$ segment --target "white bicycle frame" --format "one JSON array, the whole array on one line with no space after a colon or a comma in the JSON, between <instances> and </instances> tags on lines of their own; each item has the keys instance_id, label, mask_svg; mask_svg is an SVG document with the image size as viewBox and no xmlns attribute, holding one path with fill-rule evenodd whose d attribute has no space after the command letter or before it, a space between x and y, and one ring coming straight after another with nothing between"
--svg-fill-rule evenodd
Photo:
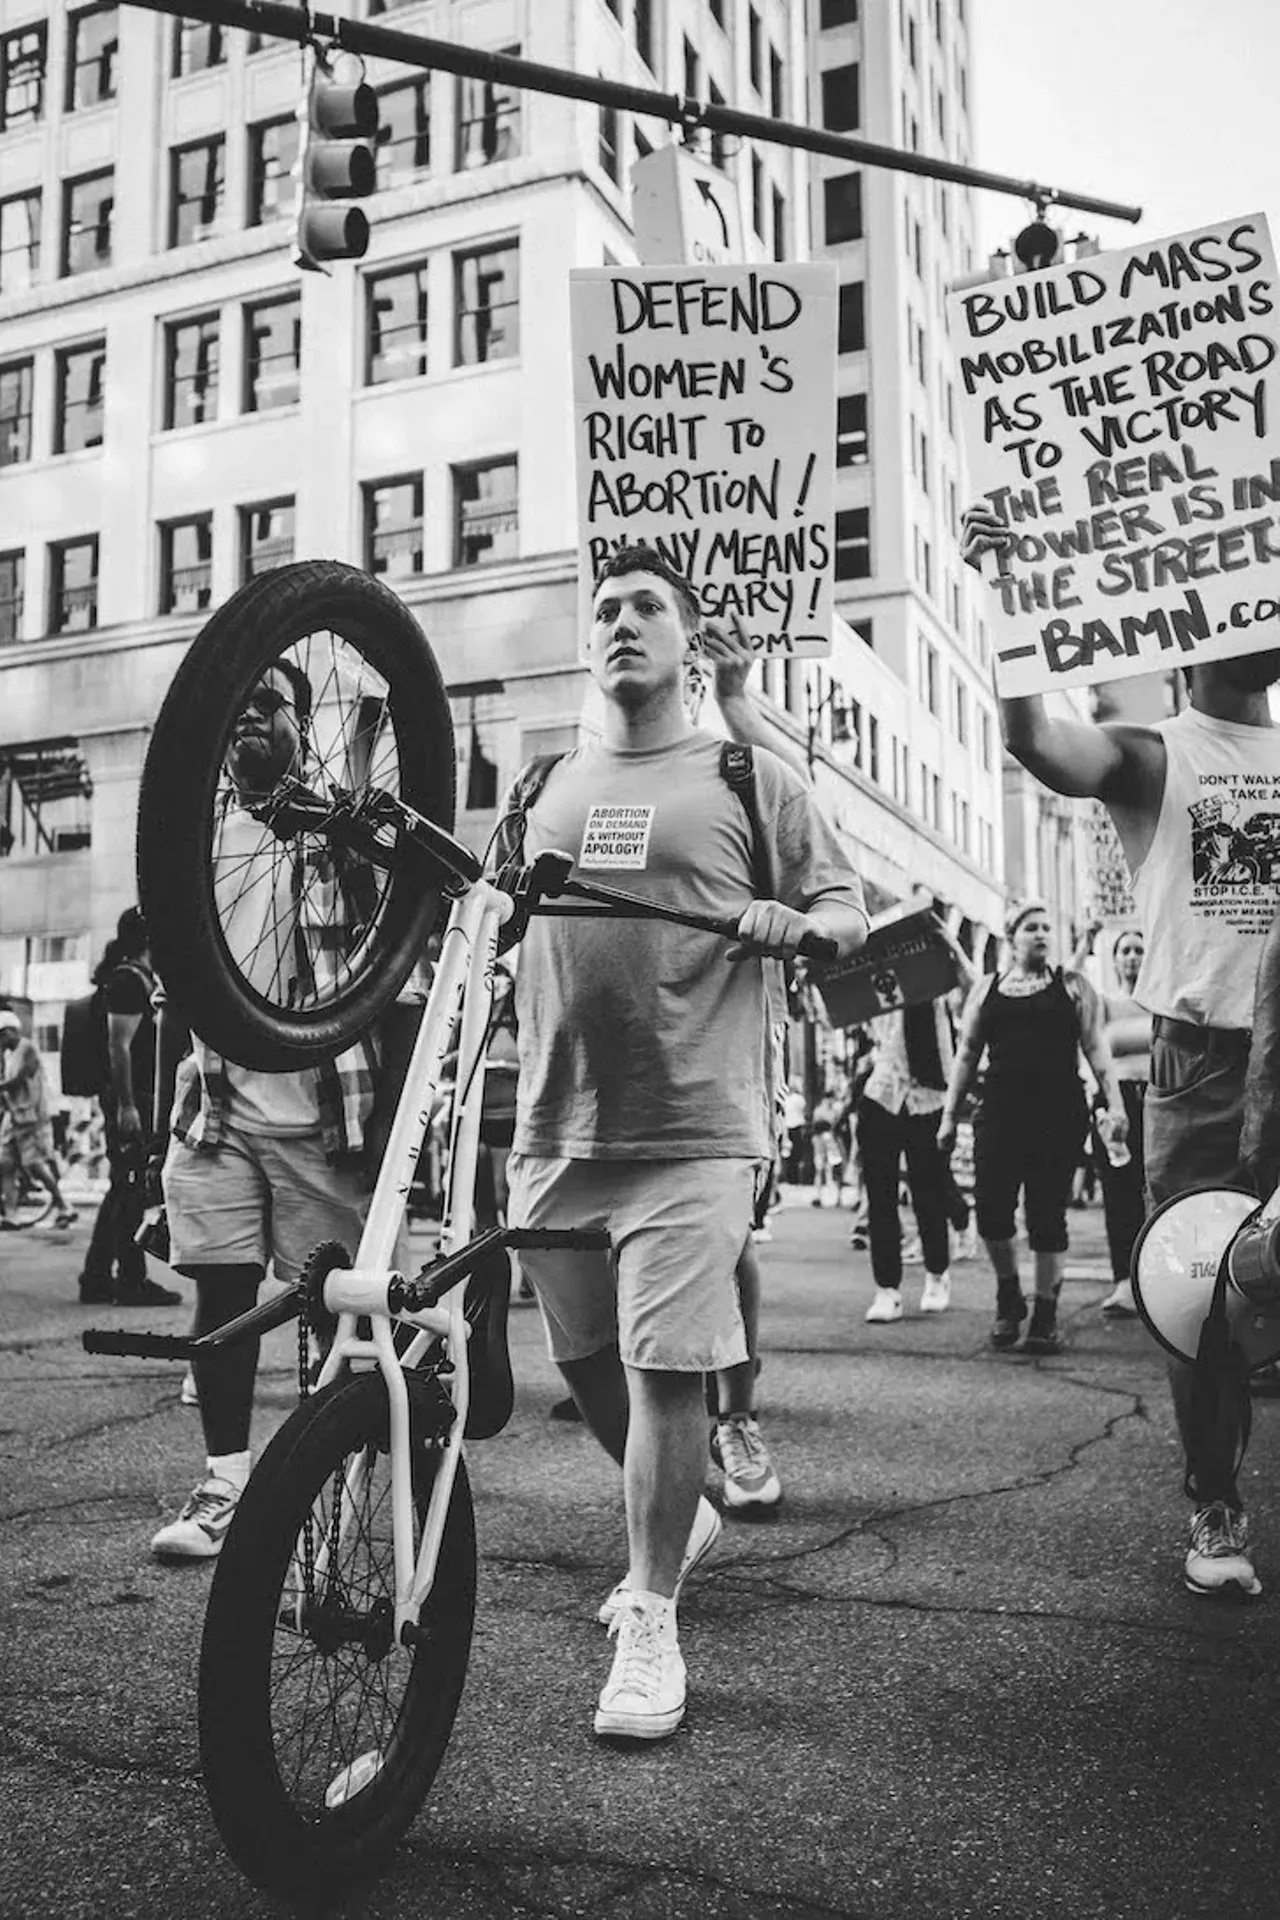
<instances>
[{"instance_id":1,"label":"white bicycle frame","mask_svg":"<svg viewBox=\"0 0 1280 1920\"><path fill-rule=\"evenodd\" d=\"M457 1029L457 1064L439 1248L441 1257L457 1252L471 1240L486 1049L499 930L514 910L512 898L481 878L454 903L353 1266L331 1270L324 1285L325 1305L338 1316L337 1332L316 1384L325 1387L348 1365L358 1370L378 1365L388 1393L396 1644L406 1624L415 1626L433 1584L469 1408L468 1324L464 1311L465 1278L460 1278L439 1303L416 1313L390 1313L387 1288L402 1277L392 1266L421 1147L432 1118L444 1060ZM403 1370L416 1364L436 1337L443 1341L450 1370L444 1375L455 1415L437 1464L420 1544L415 1555L408 1387ZM355 1502L366 1470L362 1456L348 1467L339 1540L354 1522ZM392 1333L393 1317L419 1330L402 1358L396 1353ZM315 1577L321 1583L333 1544L327 1536L316 1542ZM356 1324L361 1315L370 1318L372 1338L360 1338ZM298 1608L304 1599L297 1581Z\"/></svg>"}]
</instances>

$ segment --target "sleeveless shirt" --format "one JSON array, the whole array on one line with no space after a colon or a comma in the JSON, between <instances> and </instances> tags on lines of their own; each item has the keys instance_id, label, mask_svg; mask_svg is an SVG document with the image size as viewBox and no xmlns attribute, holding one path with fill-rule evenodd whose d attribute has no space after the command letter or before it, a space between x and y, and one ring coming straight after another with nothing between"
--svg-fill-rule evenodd
<instances>
[{"instance_id":1,"label":"sleeveless shirt","mask_svg":"<svg viewBox=\"0 0 1280 1920\"><path fill-rule=\"evenodd\" d=\"M1254 985L1262 943L1280 900L1280 729L1215 719L1188 708L1155 728L1166 744L1167 764L1162 803L1150 849L1130 880L1139 923L1145 935L1145 956L1134 997L1152 1013L1202 1025L1245 1030L1252 1028Z\"/></svg>"},{"instance_id":2,"label":"sleeveless shirt","mask_svg":"<svg viewBox=\"0 0 1280 1920\"><path fill-rule=\"evenodd\" d=\"M1085 1103L1077 1059L1081 1031L1078 1009L1058 967L1045 987L1032 994L1013 997L999 993L999 980L994 980L982 1009L982 1032L988 1055L982 1094L983 1110L1008 1118L1010 1109L1034 1111L1035 1123L1047 1131L1075 1120Z\"/></svg>"}]
</instances>

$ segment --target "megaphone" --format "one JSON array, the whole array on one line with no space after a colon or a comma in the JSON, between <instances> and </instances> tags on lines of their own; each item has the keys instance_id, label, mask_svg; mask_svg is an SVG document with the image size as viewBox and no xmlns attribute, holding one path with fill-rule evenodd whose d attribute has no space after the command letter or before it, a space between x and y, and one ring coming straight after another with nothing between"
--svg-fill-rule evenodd
<instances>
[{"instance_id":1,"label":"megaphone","mask_svg":"<svg viewBox=\"0 0 1280 1920\"><path fill-rule=\"evenodd\" d=\"M1261 1207L1253 1194L1232 1187L1199 1187L1160 1204L1145 1223L1135 1244L1131 1270L1135 1302L1148 1329L1169 1353L1186 1362L1194 1362L1220 1273L1225 1281L1225 1306L1230 1336L1242 1351L1251 1372L1280 1359L1280 1193Z\"/></svg>"}]
</instances>

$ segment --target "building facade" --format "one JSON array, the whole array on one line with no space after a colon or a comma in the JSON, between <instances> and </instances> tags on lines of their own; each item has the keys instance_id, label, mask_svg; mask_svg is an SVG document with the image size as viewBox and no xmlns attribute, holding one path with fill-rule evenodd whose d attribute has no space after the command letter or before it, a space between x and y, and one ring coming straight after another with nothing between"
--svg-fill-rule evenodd
<instances>
[{"instance_id":1,"label":"building facade","mask_svg":"<svg viewBox=\"0 0 1280 1920\"><path fill-rule=\"evenodd\" d=\"M585 720L575 600L576 527L568 308L569 269L633 259L629 179L634 160L671 135L666 123L375 60L364 74L380 95L378 178L367 258L320 275L295 270L290 251L301 61L298 48L138 9L9 0L0 37L0 992L29 999L45 1047L133 893L133 826L148 733L178 660L210 610L258 572L291 559L334 556L368 568L407 601L431 638L455 705L462 838L483 844L498 794L528 754L573 744ZM789 148L703 137L703 150L739 184L748 259L831 257L841 273L838 598L846 620L830 662L771 666L764 688L778 727L812 754L820 790L882 903L925 883L948 903L976 952L1001 917L1000 761L983 624L965 586L956 540L964 484L942 314L942 288L972 254L971 209L956 189L810 159ZM811 15L783 0L423 0L394 8L394 26L791 120L816 120L966 159L969 71L962 0L869 8L814 0Z\"/></svg>"}]
</instances>

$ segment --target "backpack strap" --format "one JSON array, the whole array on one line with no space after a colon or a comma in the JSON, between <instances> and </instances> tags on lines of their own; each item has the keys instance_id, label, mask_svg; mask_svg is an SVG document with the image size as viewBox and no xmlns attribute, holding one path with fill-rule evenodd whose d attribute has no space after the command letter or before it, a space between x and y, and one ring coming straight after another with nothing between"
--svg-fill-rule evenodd
<instances>
[{"instance_id":1,"label":"backpack strap","mask_svg":"<svg viewBox=\"0 0 1280 1920\"><path fill-rule=\"evenodd\" d=\"M726 741L721 746L719 765L720 776L737 796L747 816L752 839L752 869L753 885L756 896L763 899L776 898L768 845L761 822L755 773L753 749L750 744Z\"/></svg>"},{"instance_id":2,"label":"backpack strap","mask_svg":"<svg viewBox=\"0 0 1280 1920\"><path fill-rule=\"evenodd\" d=\"M545 754L532 757L518 773L508 796L504 812L496 827L494 837L494 857L499 874L524 863L524 843L528 813L539 797L551 772L565 755L561 754Z\"/></svg>"}]
</instances>

